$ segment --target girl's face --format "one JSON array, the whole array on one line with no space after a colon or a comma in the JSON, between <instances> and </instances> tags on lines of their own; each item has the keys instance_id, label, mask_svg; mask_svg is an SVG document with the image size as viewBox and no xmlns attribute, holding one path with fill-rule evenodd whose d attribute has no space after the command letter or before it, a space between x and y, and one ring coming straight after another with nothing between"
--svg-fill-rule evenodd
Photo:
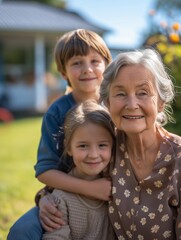
<instances>
[{"instance_id":1,"label":"girl's face","mask_svg":"<svg viewBox=\"0 0 181 240\"><path fill-rule=\"evenodd\" d=\"M157 92L156 88L154 84L154 78L150 71L140 65L133 65L131 66L126 66L119 70L118 74L116 78L112 83L110 88L109 99L109 110L113 121L117 128L126 132L127 133L140 133L146 130L155 129L155 125L158 112L163 110L163 103L160 99Z\"/></svg>"},{"instance_id":2,"label":"girl's face","mask_svg":"<svg viewBox=\"0 0 181 240\"><path fill-rule=\"evenodd\" d=\"M113 140L111 135L108 130L101 126L100 125L88 122L78 127L73 134L70 145L70 150L69 148L68 154L73 157L73 160L76 167L76 171L79 175L84 177L89 176L95 176L102 172L106 167L110 161L112 153Z\"/></svg>"},{"instance_id":3,"label":"girl's face","mask_svg":"<svg viewBox=\"0 0 181 240\"><path fill-rule=\"evenodd\" d=\"M104 59L99 53L92 49L91 48L88 54L89 55L83 56L74 56L68 60L67 64L66 65L66 73L62 76L66 79L68 79L74 91L80 95L83 94L91 94L91 93L95 94L95 92L99 90L100 85L103 79L103 73L105 69L106 65Z\"/></svg>"}]
</instances>

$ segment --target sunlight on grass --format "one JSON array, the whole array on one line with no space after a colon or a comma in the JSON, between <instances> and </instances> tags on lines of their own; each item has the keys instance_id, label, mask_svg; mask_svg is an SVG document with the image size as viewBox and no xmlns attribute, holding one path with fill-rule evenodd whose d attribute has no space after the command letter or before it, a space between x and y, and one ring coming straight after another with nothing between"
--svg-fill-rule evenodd
<instances>
[{"instance_id":1,"label":"sunlight on grass","mask_svg":"<svg viewBox=\"0 0 181 240\"><path fill-rule=\"evenodd\" d=\"M41 122L41 118L34 118L30 119L18 120L8 124L0 124L0 144L1 148L0 155L0 160L1 164L0 171L0 201L1 205L0 210L0 240L6 239L9 229L14 222L25 212L34 206L34 197L38 189L40 189L42 185L35 177L34 166L36 162L37 147L39 142L40 134Z\"/></svg>"}]
</instances>

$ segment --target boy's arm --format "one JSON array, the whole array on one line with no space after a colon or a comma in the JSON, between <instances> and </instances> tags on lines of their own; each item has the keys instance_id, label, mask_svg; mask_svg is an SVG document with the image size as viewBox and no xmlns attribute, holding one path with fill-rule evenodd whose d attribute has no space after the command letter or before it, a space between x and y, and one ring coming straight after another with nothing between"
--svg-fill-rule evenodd
<instances>
[{"instance_id":1,"label":"boy's arm","mask_svg":"<svg viewBox=\"0 0 181 240\"><path fill-rule=\"evenodd\" d=\"M46 171L50 169L58 169L58 163L60 159L63 149L58 149L57 146L57 141L55 138L55 134L57 134L59 130L59 126L62 124L58 125L58 119L48 113L46 113L43 119L42 125L40 142L38 147L37 158L37 162L34 168L35 168L35 175L36 177Z\"/></svg>"},{"instance_id":2,"label":"boy's arm","mask_svg":"<svg viewBox=\"0 0 181 240\"><path fill-rule=\"evenodd\" d=\"M74 99L71 94L69 94L61 97L53 103L45 114L43 118L41 129L41 137L38 149L37 160L37 162L35 166L36 177L45 172L51 169L58 169L59 167L60 159L63 153L64 149L64 141L63 126L65 117L67 113L76 103ZM67 172L66 166L64 166L65 169L60 169Z\"/></svg>"},{"instance_id":3,"label":"boy's arm","mask_svg":"<svg viewBox=\"0 0 181 240\"><path fill-rule=\"evenodd\" d=\"M100 178L93 181L89 181L81 179L76 178L58 170L49 170L45 172L38 176L39 181L52 187L55 188L83 195L97 199L103 200L107 201L110 200L111 192L111 183L110 179L104 178Z\"/></svg>"}]
</instances>

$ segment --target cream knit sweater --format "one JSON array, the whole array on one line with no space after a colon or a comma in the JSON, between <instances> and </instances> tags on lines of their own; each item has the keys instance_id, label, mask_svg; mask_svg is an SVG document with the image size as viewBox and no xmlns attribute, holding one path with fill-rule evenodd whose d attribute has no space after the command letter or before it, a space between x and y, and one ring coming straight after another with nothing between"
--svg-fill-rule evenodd
<instances>
[{"instance_id":1,"label":"cream knit sweater","mask_svg":"<svg viewBox=\"0 0 181 240\"><path fill-rule=\"evenodd\" d=\"M107 202L97 200L93 200L83 197L79 195L55 189L52 193L51 197L56 204L57 204L58 208L63 214L64 219L67 223L67 225L63 226L59 229L53 232L49 233L46 232L43 236L42 240L112 240L117 239L114 234L113 229L109 220L108 213L108 207Z\"/></svg>"}]
</instances>

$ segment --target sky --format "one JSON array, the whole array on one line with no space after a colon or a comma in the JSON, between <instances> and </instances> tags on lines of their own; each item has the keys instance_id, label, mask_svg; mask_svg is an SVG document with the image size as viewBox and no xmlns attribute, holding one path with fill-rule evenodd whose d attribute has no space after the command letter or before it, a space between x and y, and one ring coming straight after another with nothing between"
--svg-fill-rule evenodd
<instances>
[{"instance_id":1,"label":"sky","mask_svg":"<svg viewBox=\"0 0 181 240\"><path fill-rule=\"evenodd\" d=\"M111 33L105 35L104 38L109 47L128 48L134 48L138 47L142 40L141 36L143 32L147 29L148 25L148 21L149 10L153 8L153 0L67 0L67 6L69 10L74 10L93 23L100 26L111 30Z\"/></svg>"}]
</instances>

